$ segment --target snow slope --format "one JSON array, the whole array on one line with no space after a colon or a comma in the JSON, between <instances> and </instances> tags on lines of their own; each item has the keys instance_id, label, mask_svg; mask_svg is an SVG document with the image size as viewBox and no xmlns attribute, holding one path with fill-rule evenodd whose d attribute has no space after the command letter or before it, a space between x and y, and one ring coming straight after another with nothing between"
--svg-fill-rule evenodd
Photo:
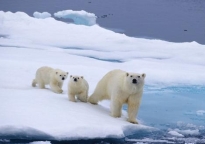
<instances>
[{"instance_id":1,"label":"snow slope","mask_svg":"<svg viewBox=\"0 0 205 144\"><path fill-rule=\"evenodd\" d=\"M89 94L91 94L100 78L106 73L112 69L119 68L131 72L144 72L147 74L146 81L146 87L159 88L171 86L190 85L205 85L205 46L195 42L189 43L172 43L159 40L150 40L134 38L130 38L123 34L118 34L102 28L97 25L89 26L69 24L58 21L52 18L40 19L33 18L21 12L13 13L0 11L0 67L1 71L0 78L0 137L11 137L13 138L25 136L25 138L30 137L62 140L63 139L90 138L99 138L110 137L121 138L141 129L149 130L152 128L142 125L135 125L131 124L126 121L126 113L125 111L122 118L112 118L109 114L109 102L105 101L96 106L86 103L79 102L75 103L69 102L67 96L67 79L63 85L64 94L56 94L50 91L49 87L44 90L31 87L31 83L37 69L44 65L62 69L73 75L84 75L90 86ZM171 129L169 134L176 135L182 132L185 136L186 131ZM202 116L205 110L201 107L197 113Z\"/></svg>"}]
</instances>

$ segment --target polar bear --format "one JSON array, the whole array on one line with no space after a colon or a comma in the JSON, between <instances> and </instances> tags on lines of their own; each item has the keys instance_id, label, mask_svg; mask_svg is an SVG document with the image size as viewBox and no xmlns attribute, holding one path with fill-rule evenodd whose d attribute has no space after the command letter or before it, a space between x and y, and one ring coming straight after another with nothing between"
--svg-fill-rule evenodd
<instances>
[{"instance_id":1,"label":"polar bear","mask_svg":"<svg viewBox=\"0 0 205 144\"><path fill-rule=\"evenodd\" d=\"M121 109L123 104L126 103L128 104L128 120L129 122L137 124L138 123L136 119L142 96L143 93L144 81L146 75L145 73L141 74L134 73L130 73L120 70L113 70L109 72L98 82L93 94L88 98L88 102L93 103L91 104L96 104L100 101L106 99L110 99L111 101L111 116L116 117L121 117Z\"/></svg>"},{"instance_id":2,"label":"polar bear","mask_svg":"<svg viewBox=\"0 0 205 144\"><path fill-rule=\"evenodd\" d=\"M68 72L65 72L59 69L54 69L50 67L45 66L40 68L36 71L36 76L32 83L32 86L35 87L36 87L36 84L38 84L38 86L42 89L46 88L45 87L45 85L50 85L52 91L56 93L61 93L63 92L62 88L64 80L67 78Z\"/></svg>"},{"instance_id":3,"label":"polar bear","mask_svg":"<svg viewBox=\"0 0 205 144\"><path fill-rule=\"evenodd\" d=\"M83 76L72 76L71 74L70 79L68 85L68 97L70 101L76 102L75 96L77 96L77 100L78 99L83 102L87 102L88 94L89 87L88 83L84 78Z\"/></svg>"}]
</instances>

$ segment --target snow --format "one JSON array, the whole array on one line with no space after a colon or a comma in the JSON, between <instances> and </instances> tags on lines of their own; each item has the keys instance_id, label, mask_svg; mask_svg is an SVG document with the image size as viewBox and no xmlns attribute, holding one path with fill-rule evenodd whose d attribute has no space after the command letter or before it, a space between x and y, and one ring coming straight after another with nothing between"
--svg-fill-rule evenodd
<instances>
[{"instance_id":1,"label":"snow","mask_svg":"<svg viewBox=\"0 0 205 144\"><path fill-rule=\"evenodd\" d=\"M89 13L83 10L79 11L67 10L63 10L65 11L61 11L54 13L54 15L56 18L71 19L73 20L75 24L84 25L91 26L96 24L96 20L97 16L94 15L96 14L90 13Z\"/></svg>"},{"instance_id":2,"label":"snow","mask_svg":"<svg viewBox=\"0 0 205 144\"><path fill-rule=\"evenodd\" d=\"M41 12L43 13L38 12L34 12L33 15L35 18L43 19L51 17L51 14L47 12Z\"/></svg>"},{"instance_id":3,"label":"snow","mask_svg":"<svg viewBox=\"0 0 205 144\"><path fill-rule=\"evenodd\" d=\"M62 22L51 17L44 19L39 19L29 16L22 12L13 13L0 11L0 67L1 71L0 80L0 138L5 139L8 137L15 138L25 136L24 138L39 138L63 140L71 139L102 138L112 137L113 138L122 138L132 134L140 130L151 130L156 129L146 126L147 122L162 124L166 124L168 120L179 121L194 122L197 126L192 124L184 126L180 125L184 129L176 129L172 128L168 133L176 137L180 135L189 136L197 136L204 133L200 126L204 124L204 97L197 92L204 92L203 87L205 83L205 46L195 42L187 43L174 43L158 40L150 40L138 38L133 38L104 29L97 25L88 26ZM68 101L67 90L67 84L68 80L66 80L63 86L64 94L56 94L51 91L49 87L43 90L31 87L31 83L38 68L44 65L68 71L70 75L83 75L89 84L89 95L92 93L98 81L109 71L113 69L121 69L130 72L146 73L145 90L138 118L140 123L138 126L125 121L128 113L124 110L122 118L114 118L110 116L110 112L109 101L103 101L98 106L80 102L75 103ZM189 90L184 93L179 93L181 87ZM178 93L169 92L170 88L176 90ZM164 117L158 117L159 112Z\"/></svg>"}]
</instances>

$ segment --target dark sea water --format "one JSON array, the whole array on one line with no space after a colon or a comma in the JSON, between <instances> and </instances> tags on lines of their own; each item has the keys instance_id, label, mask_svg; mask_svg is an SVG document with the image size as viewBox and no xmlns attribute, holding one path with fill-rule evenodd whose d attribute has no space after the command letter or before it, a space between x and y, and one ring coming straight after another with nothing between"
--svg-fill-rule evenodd
<instances>
[{"instance_id":1,"label":"dark sea water","mask_svg":"<svg viewBox=\"0 0 205 144\"><path fill-rule=\"evenodd\" d=\"M107 28L120 33L124 33L129 36L135 37L139 37L153 39L160 39L168 41L177 42L188 42L195 41L202 44L205 44L205 0L0 0L0 10L16 12L17 11L22 11L32 16L35 11L43 12L46 11L52 14L58 11L71 9L74 10L84 10L88 12L94 13L98 17L97 22L100 26Z\"/></svg>"}]
</instances>

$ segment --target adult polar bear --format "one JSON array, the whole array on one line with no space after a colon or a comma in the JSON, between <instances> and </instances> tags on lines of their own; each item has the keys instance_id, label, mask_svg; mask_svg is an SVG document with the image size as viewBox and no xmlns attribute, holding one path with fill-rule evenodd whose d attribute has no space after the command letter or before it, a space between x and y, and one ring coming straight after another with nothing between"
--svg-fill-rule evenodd
<instances>
[{"instance_id":1,"label":"adult polar bear","mask_svg":"<svg viewBox=\"0 0 205 144\"><path fill-rule=\"evenodd\" d=\"M52 91L56 93L61 93L63 92L62 88L64 80L67 78L68 72L65 72L59 69L54 69L50 67L44 66L42 67L41 67L36 71L36 75L34 80L32 82L32 86L35 87L36 87L36 84L38 84L38 86L42 89L46 88L45 87L45 85L50 85Z\"/></svg>"},{"instance_id":2,"label":"adult polar bear","mask_svg":"<svg viewBox=\"0 0 205 144\"><path fill-rule=\"evenodd\" d=\"M144 81L146 74L128 73L124 71L120 70L115 70L108 72L98 83L93 94L89 97L88 101L93 104L97 104L99 100L100 101L104 99L110 99L111 101L111 115L114 117L120 117L121 115L121 109L123 104L126 103L128 104L128 120L129 122L137 124L136 118L140 104L142 95L143 93Z\"/></svg>"}]
</instances>

